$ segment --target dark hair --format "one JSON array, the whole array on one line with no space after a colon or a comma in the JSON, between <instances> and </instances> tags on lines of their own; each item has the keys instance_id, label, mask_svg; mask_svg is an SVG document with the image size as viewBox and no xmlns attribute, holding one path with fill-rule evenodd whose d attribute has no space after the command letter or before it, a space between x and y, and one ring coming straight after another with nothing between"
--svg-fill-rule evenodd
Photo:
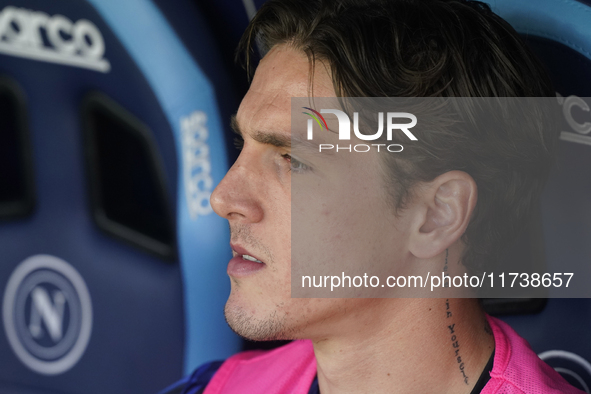
<instances>
[{"instance_id":1,"label":"dark hair","mask_svg":"<svg viewBox=\"0 0 591 394\"><path fill-rule=\"evenodd\" d=\"M317 58L330 66L336 95L342 97L553 97L555 93L544 69L513 28L490 10L489 6L478 1L450 0L270 0L263 5L242 37L239 47L247 68L251 73L255 48L258 44L263 52L278 44L286 44L307 53L312 69ZM423 136L410 155L386 160L396 208L403 208L415 182L428 181L450 170L463 170L472 176L478 187L478 202L463 240L468 245L462 262L475 270L484 263L497 258L497 251L516 235L539 196L548 176L557 143L557 133L553 130L540 131L530 127L522 131L523 135L496 135L494 130L466 135L466 128L454 128ZM523 114L525 122L538 123L537 112Z\"/></svg>"}]
</instances>

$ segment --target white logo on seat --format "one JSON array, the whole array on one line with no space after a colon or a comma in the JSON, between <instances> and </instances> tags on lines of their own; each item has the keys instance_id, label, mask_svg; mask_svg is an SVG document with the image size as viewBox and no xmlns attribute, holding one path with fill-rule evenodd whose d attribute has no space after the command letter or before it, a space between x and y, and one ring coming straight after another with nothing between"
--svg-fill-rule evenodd
<instances>
[{"instance_id":1,"label":"white logo on seat","mask_svg":"<svg viewBox=\"0 0 591 394\"><path fill-rule=\"evenodd\" d=\"M560 139L571 142L583 144L587 145L591 145L591 136L587 135L591 132L591 122L582 122L575 120L572 110L576 106L580 112L585 113L587 118L589 118L590 108L586 101L578 96L572 95L565 98L559 94L557 95L558 104L562 106L564 118L572 131L561 131L560 135Z\"/></svg>"},{"instance_id":2,"label":"white logo on seat","mask_svg":"<svg viewBox=\"0 0 591 394\"><path fill-rule=\"evenodd\" d=\"M183 176L185 188L187 204L191 218L195 219L199 216L205 216L213 212L210 202L210 198L213 190L213 180L211 176L211 171L210 148L207 142L209 132L207 126L207 115L201 111L195 111L188 116L181 118L180 122L182 135L181 140L183 152Z\"/></svg>"},{"instance_id":3,"label":"white logo on seat","mask_svg":"<svg viewBox=\"0 0 591 394\"><path fill-rule=\"evenodd\" d=\"M62 329L63 325L64 312L64 308L66 300L63 293L59 290L54 292L53 303L48 293L42 286L36 286L31 293L31 298L32 304L30 310L31 310L29 326L29 331L34 338L39 339L43 336L43 331L41 326L42 320L47 328L48 333L55 343L62 339L63 333Z\"/></svg>"},{"instance_id":4,"label":"white logo on seat","mask_svg":"<svg viewBox=\"0 0 591 394\"><path fill-rule=\"evenodd\" d=\"M17 266L8 281L4 295L3 306L3 322L8 341L16 355L27 367L40 374L53 375L62 373L73 367L83 355L90 338L92 322L92 305L86 284L78 272L70 265L57 257L46 255L36 255L27 259Z\"/></svg>"},{"instance_id":5,"label":"white logo on seat","mask_svg":"<svg viewBox=\"0 0 591 394\"><path fill-rule=\"evenodd\" d=\"M537 356L552 367L564 377L568 379L572 380L578 384L579 388L583 389L587 394L591 393L588 383L591 382L591 364L584 358L574 353L563 350L550 350L542 352Z\"/></svg>"},{"instance_id":6,"label":"white logo on seat","mask_svg":"<svg viewBox=\"0 0 591 394\"><path fill-rule=\"evenodd\" d=\"M42 12L7 6L0 13L0 53L19 57L89 69L105 73L110 71L111 67L109 61L103 58L105 47L103 38L98 28L89 20L81 19L74 23L66 17L59 14L52 16Z\"/></svg>"}]
</instances>

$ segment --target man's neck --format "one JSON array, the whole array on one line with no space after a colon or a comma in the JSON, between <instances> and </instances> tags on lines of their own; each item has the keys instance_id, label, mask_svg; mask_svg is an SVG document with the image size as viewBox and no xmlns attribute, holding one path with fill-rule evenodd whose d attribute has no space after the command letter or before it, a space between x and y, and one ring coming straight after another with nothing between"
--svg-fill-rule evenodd
<instances>
[{"instance_id":1,"label":"man's neck","mask_svg":"<svg viewBox=\"0 0 591 394\"><path fill-rule=\"evenodd\" d=\"M381 299L368 301L367 308L355 315L349 314L340 323L335 335L313 339L315 353L318 364L318 379L321 394L372 393L470 393L482 372L494 348L494 341L483 312L475 299Z\"/></svg>"}]
</instances>

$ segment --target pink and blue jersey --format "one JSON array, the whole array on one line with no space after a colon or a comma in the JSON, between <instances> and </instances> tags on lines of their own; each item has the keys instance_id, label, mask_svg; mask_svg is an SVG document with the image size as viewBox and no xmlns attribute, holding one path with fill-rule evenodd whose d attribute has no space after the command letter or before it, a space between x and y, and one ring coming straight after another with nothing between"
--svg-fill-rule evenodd
<instances>
[{"instance_id":1,"label":"pink and blue jersey","mask_svg":"<svg viewBox=\"0 0 591 394\"><path fill-rule=\"evenodd\" d=\"M311 341L300 340L270 351L250 351L237 354L224 362L210 363L199 368L190 376L167 389L162 394L319 394L316 376L316 362ZM494 359L488 380L480 394L579 394L583 392L569 385L558 373L539 358L526 341L504 322L489 316L488 319L494 335L495 345Z\"/></svg>"}]
</instances>

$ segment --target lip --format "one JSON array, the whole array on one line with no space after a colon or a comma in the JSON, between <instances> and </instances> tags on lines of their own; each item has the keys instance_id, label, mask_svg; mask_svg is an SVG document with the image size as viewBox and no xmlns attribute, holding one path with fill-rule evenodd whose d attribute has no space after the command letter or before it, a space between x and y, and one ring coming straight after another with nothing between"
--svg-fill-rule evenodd
<instances>
[{"instance_id":1,"label":"lip","mask_svg":"<svg viewBox=\"0 0 591 394\"><path fill-rule=\"evenodd\" d=\"M254 255L250 252L239 245L231 244L231 247L235 255L228 263L227 272L229 276L237 278L242 277L246 277L252 275L266 267L266 263L259 263L252 261L243 259L241 255L248 255L253 257L261 261L263 261Z\"/></svg>"}]
</instances>

